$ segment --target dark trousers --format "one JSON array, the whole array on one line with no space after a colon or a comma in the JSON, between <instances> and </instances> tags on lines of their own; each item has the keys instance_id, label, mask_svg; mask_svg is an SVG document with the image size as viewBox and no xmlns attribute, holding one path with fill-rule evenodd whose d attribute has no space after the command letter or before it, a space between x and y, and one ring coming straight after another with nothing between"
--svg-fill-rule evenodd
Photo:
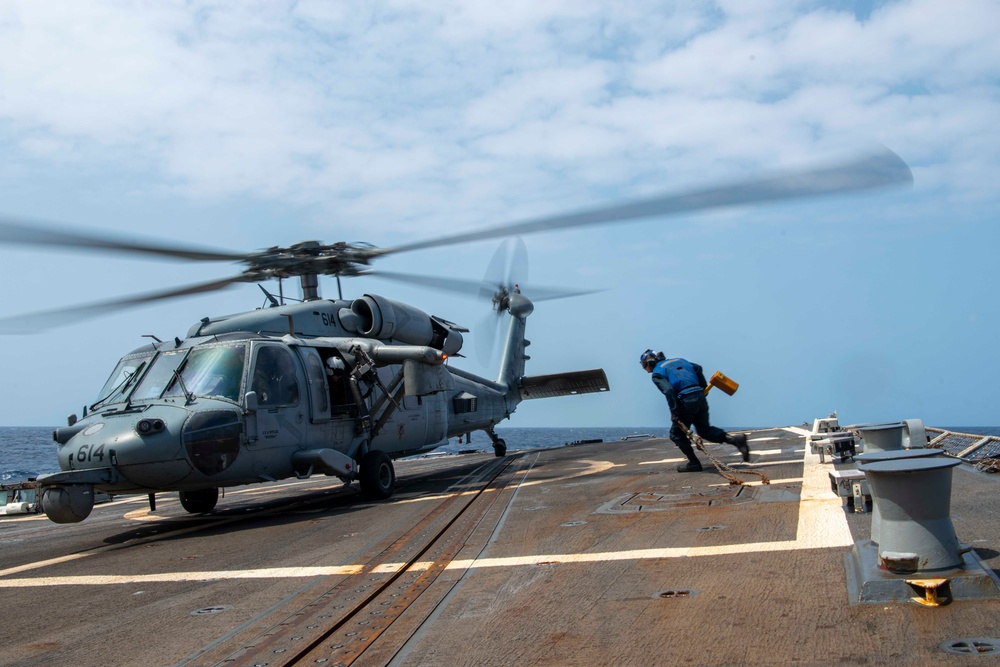
<instances>
[{"instance_id":1,"label":"dark trousers","mask_svg":"<svg viewBox=\"0 0 1000 667\"><path fill-rule=\"evenodd\" d=\"M676 407L672 414L672 418L682 423L690 429L692 425L700 437L711 442L722 443L726 442L727 433L721 429L710 425L708 403L703 391L698 391L678 398ZM692 463L700 464L689 439L686 435L675 423L670 430L669 437Z\"/></svg>"}]
</instances>

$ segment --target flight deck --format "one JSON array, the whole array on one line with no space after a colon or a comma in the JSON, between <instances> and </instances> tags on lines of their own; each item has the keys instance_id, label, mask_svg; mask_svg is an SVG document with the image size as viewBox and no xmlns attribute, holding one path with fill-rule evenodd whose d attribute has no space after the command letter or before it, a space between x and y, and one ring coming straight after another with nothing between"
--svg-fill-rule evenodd
<instances>
[{"instance_id":1,"label":"flight deck","mask_svg":"<svg viewBox=\"0 0 1000 667\"><path fill-rule=\"evenodd\" d=\"M743 464L733 447L709 445L709 451L748 482L734 486L708 466L700 473L677 473L680 454L668 439L652 439L559 446L494 457L491 452L397 460L397 492L389 499L372 502L331 476L227 489L213 513L190 516L171 493L159 496L152 512L145 496L123 496L97 506L82 524L53 525L43 515L0 518L0 590L8 616L0 628L0 665L624 665L841 665L966 665L1000 649L1000 600L955 600L933 608L907 600L865 605L849 599L844 557L871 534L872 512L857 512L831 488L830 472L855 466L813 454L803 429L791 427L750 431L751 462ZM961 464L954 471L951 513L956 533L989 571L1000 566L998 479ZM741 472L760 471L768 483Z\"/></svg>"}]
</instances>

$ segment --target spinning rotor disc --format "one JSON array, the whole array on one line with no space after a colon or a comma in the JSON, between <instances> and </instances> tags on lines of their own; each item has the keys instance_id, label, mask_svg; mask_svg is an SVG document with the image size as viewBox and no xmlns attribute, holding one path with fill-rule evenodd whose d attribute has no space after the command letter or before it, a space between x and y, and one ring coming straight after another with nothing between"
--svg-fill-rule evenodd
<instances>
[{"instance_id":1,"label":"spinning rotor disc","mask_svg":"<svg viewBox=\"0 0 1000 667\"><path fill-rule=\"evenodd\" d=\"M226 278L79 306L0 319L0 333L27 333L151 302L225 289L235 284L298 276L314 281L318 275L347 276L369 275L468 294L482 294L485 289L502 304L504 291L509 295L513 278L525 283L511 264L498 283L488 270L486 282L378 271L368 268L375 259L405 252L548 231L671 216L724 207L822 196L912 183L912 175L906 163L892 151L884 150L842 163L749 179L578 212L534 219L387 248L379 248L363 243L305 241L286 247L277 246L254 252L229 251L155 240L134 241L115 234L73 229L27 220L0 219L0 243L64 248L70 250L160 257L190 261L230 261L245 265L241 273ZM590 293L532 287L531 297L534 301ZM509 261L520 262L517 249ZM305 298L318 298L315 292Z\"/></svg>"}]
</instances>

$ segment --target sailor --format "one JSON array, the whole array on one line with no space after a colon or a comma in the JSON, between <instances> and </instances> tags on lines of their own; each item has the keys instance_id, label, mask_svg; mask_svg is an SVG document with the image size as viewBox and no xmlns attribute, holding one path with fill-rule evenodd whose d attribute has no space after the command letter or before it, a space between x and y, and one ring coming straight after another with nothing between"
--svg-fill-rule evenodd
<instances>
[{"instance_id":1,"label":"sailor","mask_svg":"<svg viewBox=\"0 0 1000 667\"><path fill-rule=\"evenodd\" d=\"M331 356L326 360L331 396L331 403L335 407L348 405L348 391L345 376L346 366L344 360L337 356Z\"/></svg>"},{"instance_id":2,"label":"sailor","mask_svg":"<svg viewBox=\"0 0 1000 667\"><path fill-rule=\"evenodd\" d=\"M680 358L666 359L663 353L647 349L640 357L641 366L651 374L653 382L666 397L671 413L672 425L669 436L689 461L677 467L678 472L697 472L703 469L686 434L677 424L682 424L690 429L693 424L699 436L709 441L730 444L738 449L744 462L749 461L749 450L745 433L731 436L721 429L710 425L709 409L705 393L707 385L701 366Z\"/></svg>"}]
</instances>

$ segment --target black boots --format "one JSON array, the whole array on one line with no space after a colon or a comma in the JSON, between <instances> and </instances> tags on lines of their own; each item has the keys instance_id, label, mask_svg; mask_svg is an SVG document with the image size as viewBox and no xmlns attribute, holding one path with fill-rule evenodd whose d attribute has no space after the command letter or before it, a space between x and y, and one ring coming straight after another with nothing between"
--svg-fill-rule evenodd
<instances>
[{"instance_id":1,"label":"black boots","mask_svg":"<svg viewBox=\"0 0 1000 667\"><path fill-rule=\"evenodd\" d=\"M731 435L727 435L726 442L735 446L739 451L744 462L749 462L750 458L750 451L747 442L747 435L742 433L734 436Z\"/></svg>"},{"instance_id":2,"label":"black boots","mask_svg":"<svg viewBox=\"0 0 1000 667\"><path fill-rule=\"evenodd\" d=\"M699 472L703 470L701 463L693 455L694 453L689 444L685 443L677 443L682 452L689 458L688 462L678 465L677 472ZM750 451L747 442L747 435L742 433L735 435L725 435L725 442L736 447L740 453L743 461L748 463L750 459ZM691 449L690 454L687 450Z\"/></svg>"}]
</instances>

